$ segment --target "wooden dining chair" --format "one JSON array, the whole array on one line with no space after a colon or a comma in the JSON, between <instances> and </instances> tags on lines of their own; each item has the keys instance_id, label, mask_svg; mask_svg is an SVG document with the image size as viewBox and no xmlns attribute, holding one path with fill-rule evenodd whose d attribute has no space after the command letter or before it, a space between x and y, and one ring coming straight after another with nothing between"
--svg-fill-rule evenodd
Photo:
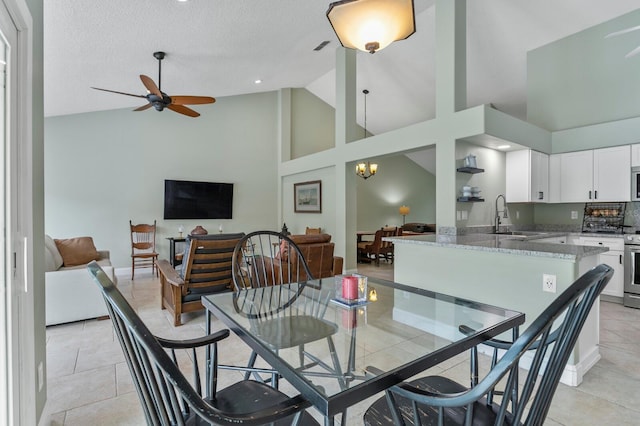
<instances>
[{"instance_id":1,"label":"wooden dining chair","mask_svg":"<svg viewBox=\"0 0 640 426\"><path fill-rule=\"evenodd\" d=\"M398 232L398 227L384 227L376 231L373 241L364 242L358 243L358 249L359 259L366 259L375 262L376 266L379 266L380 259L384 258L386 260L393 262L393 243L387 241L383 241L383 238L388 237L396 236Z\"/></svg>"},{"instance_id":2,"label":"wooden dining chair","mask_svg":"<svg viewBox=\"0 0 640 426\"><path fill-rule=\"evenodd\" d=\"M267 424L280 426L297 425L315 426L319 424L304 410L312 404L299 395L291 397L263 383L250 380L242 380L224 389L216 390L218 375L218 343L229 337L229 330L224 330L205 336L188 340L171 340L154 336L135 311L98 264L94 261L87 266L103 295L119 342L121 346L145 415L147 425L263 425ZM209 347L209 357L200 365L197 354L198 349ZM191 363L177 363L177 352L186 350ZM189 383L179 365L183 364L183 370L193 372L193 380ZM203 379L200 374L206 370L209 375Z\"/></svg>"},{"instance_id":3,"label":"wooden dining chair","mask_svg":"<svg viewBox=\"0 0 640 426\"><path fill-rule=\"evenodd\" d=\"M135 271L136 267L141 268L151 267L154 275L158 275L156 262L157 264L158 255L155 244L156 234L156 221L154 220L153 224L140 224L134 225L130 220L131 249L132 269L131 279L134 280Z\"/></svg>"},{"instance_id":4,"label":"wooden dining chair","mask_svg":"<svg viewBox=\"0 0 640 426\"><path fill-rule=\"evenodd\" d=\"M473 379L469 388L441 375L424 377L392 387L364 413L364 424L368 426L395 425L519 425L532 426L543 425L564 368L593 305L614 273L612 267L602 264L585 273L551 303L514 342L506 345L507 350L480 382ZM531 362L523 384L519 383L519 361L527 352L531 357ZM498 402L496 385L505 385Z\"/></svg>"},{"instance_id":5,"label":"wooden dining chair","mask_svg":"<svg viewBox=\"0 0 640 426\"><path fill-rule=\"evenodd\" d=\"M322 234L321 229L320 227L314 228L306 227L305 232L306 235L317 234Z\"/></svg>"}]
</instances>

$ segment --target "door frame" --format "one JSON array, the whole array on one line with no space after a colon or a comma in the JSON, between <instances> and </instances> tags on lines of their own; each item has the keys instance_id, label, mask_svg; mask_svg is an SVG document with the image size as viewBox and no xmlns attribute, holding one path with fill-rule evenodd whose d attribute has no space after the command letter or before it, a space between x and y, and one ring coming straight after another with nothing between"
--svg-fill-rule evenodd
<instances>
[{"instance_id":1,"label":"door frame","mask_svg":"<svg viewBox=\"0 0 640 426\"><path fill-rule=\"evenodd\" d=\"M35 368L34 271L33 228L34 221L33 206L33 59L34 52L33 21L25 0L1 0L4 6L1 13L7 13L17 32L16 45L10 47L16 51L15 64L10 70L16 76L11 81L15 87L10 87L10 96L15 97L15 103L11 102L9 126L15 126L15 131L11 132L12 137L8 142L11 153L8 161L17 160L8 170L7 180L16 182L6 186L4 195L9 204L6 209L9 215L18 211L17 217L11 218L3 226L7 229L4 241L6 252L5 260L6 309L6 357L0 368L6 368L6 400L0 401L2 414L7 424L22 425L35 425L42 407L37 408L38 394L44 385L44 366ZM20 279L17 286L15 283L12 264L19 270L16 274Z\"/></svg>"}]
</instances>

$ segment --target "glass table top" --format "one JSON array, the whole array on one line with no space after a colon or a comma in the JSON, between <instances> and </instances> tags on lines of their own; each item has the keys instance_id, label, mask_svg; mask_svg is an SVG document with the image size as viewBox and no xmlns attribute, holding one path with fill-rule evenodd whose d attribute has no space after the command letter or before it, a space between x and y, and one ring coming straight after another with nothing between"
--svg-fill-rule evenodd
<instances>
[{"instance_id":1,"label":"glass table top","mask_svg":"<svg viewBox=\"0 0 640 426\"><path fill-rule=\"evenodd\" d=\"M518 312L368 277L367 300L361 304L349 307L336 300L336 279L332 277L313 281L212 295L203 297L205 307L248 343L259 354L327 415L332 415L359 399L363 399L385 388L381 383L381 376L393 376L394 383L404 380L489 338L510 330L524 322L524 315ZM370 365L385 372L381 375L364 374ZM458 330L463 325L476 331L468 335ZM329 407L331 401L343 399L333 407Z\"/></svg>"}]
</instances>

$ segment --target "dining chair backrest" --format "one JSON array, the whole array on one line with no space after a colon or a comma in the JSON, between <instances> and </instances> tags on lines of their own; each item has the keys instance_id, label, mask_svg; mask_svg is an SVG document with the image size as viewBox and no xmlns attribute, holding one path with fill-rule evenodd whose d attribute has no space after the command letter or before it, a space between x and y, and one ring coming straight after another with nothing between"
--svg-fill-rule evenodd
<instances>
[{"instance_id":1,"label":"dining chair backrest","mask_svg":"<svg viewBox=\"0 0 640 426\"><path fill-rule=\"evenodd\" d=\"M336 324L323 318L332 294L311 282L313 276L299 247L288 237L280 233L271 231L256 231L245 236L237 244L234 252L232 264L235 293L234 302L238 310L248 318L252 332L275 352L288 348L298 348L300 370L317 365L316 361L305 363L309 356L305 349L306 344L322 340L327 342L330 354L335 351L332 336L339 330ZM330 369L330 374L339 371L339 366L334 356L329 363L321 363L324 369ZM253 368L257 356L255 350L250 357L247 368ZM276 371L269 379L274 386L278 387L278 375ZM255 380L266 380L258 374L254 374ZM248 379L251 373L247 372L244 377ZM333 369L328 365L334 363Z\"/></svg>"},{"instance_id":2,"label":"dining chair backrest","mask_svg":"<svg viewBox=\"0 0 640 426\"><path fill-rule=\"evenodd\" d=\"M122 348L138 394L148 425L221 425L228 426L240 424L251 425L262 425L291 416L299 417L299 413L310 404L298 396L282 400L271 410L257 411L250 408L247 414L234 414L235 407L228 406L219 407L215 406L216 398L205 399L201 388L195 389L189 382L178 367L175 359L171 359L158 340L150 331L118 289L95 261L87 266L102 292L118 339ZM217 360L211 364L213 368L217 367ZM196 367L195 376L199 378Z\"/></svg>"},{"instance_id":3,"label":"dining chair backrest","mask_svg":"<svg viewBox=\"0 0 640 426\"><path fill-rule=\"evenodd\" d=\"M396 227L384 227L381 229L380 242L380 254L385 253L389 248L393 247L393 243L388 241L384 241L383 238L397 236L400 228Z\"/></svg>"},{"instance_id":4,"label":"dining chair backrest","mask_svg":"<svg viewBox=\"0 0 640 426\"><path fill-rule=\"evenodd\" d=\"M500 425L505 424L542 425L547 415L552 399L569 358L592 307L613 274L612 268L606 265L600 265L585 273L553 301L508 348L505 353L480 382L468 389L447 378L436 376L423 377L394 387L387 391L387 399L381 398L365 413L365 424L446 424L456 418L455 424L474 425ZM524 382L519 384L519 362L526 353L532 356ZM499 382L503 384L506 377L503 399L498 403L492 403L490 396ZM390 406L391 415L381 414L383 410L373 409L376 407ZM403 410L408 417L401 421ZM406 414L407 407L412 414Z\"/></svg>"},{"instance_id":5,"label":"dining chair backrest","mask_svg":"<svg viewBox=\"0 0 640 426\"><path fill-rule=\"evenodd\" d=\"M133 255L141 253L155 252L156 222L155 220L154 220L153 224L133 224L130 220L131 249Z\"/></svg>"},{"instance_id":6,"label":"dining chair backrest","mask_svg":"<svg viewBox=\"0 0 640 426\"><path fill-rule=\"evenodd\" d=\"M232 263L234 286L236 291L247 288L253 288L290 283L294 283L314 279L312 274L300 249L289 237L275 231L257 231L245 235L236 245L233 256Z\"/></svg>"},{"instance_id":7,"label":"dining chair backrest","mask_svg":"<svg viewBox=\"0 0 640 426\"><path fill-rule=\"evenodd\" d=\"M306 227L305 232L306 235L317 234L322 234L321 229L320 227L314 228Z\"/></svg>"}]
</instances>

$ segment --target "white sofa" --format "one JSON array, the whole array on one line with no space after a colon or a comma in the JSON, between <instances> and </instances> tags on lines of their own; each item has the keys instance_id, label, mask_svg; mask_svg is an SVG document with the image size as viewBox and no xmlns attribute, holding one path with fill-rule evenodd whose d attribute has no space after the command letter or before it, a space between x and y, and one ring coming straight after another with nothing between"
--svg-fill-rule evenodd
<instances>
[{"instance_id":1,"label":"white sofa","mask_svg":"<svg viewBox=\"0 0 640 426\"><path fill-rule=\"evenodd\" d=\"M46 234L45 239L45 260L46 264L45 281L45 307L46 325L52 325L94 318L108 315L106 305L97 285L84 265L72 266L63 266L63 259L54 240ZM114 270L109 258L109 251L98 251L98 263L112 280L116 282Z\"/></svg>"}]
</instances>

